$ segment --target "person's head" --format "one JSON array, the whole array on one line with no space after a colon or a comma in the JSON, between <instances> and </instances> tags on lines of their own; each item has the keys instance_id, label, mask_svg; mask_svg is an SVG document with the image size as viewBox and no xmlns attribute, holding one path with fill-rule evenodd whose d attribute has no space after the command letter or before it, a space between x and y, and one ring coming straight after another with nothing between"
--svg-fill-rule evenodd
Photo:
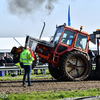
<instances>
[{"instance_id":1,"label":"person's head","mask_svg":"<svg viewBox=\"0 0 100 100\"><path fill-rule=\"evenodd\" d=\"M4 60L4 56L2 56L1 59Z\"/></svg>"},{"instance_id":2,"label":"person's head","mask_svg":"<svg viewBox=\"0 0 100 100\"><path fill-rule=\"evenodd\" d=\"M29 51L29 46L27 45L26 44L25 49L28 49Z\"/></svg>"},{"instance_id":3,"label":"person's head","mask_svg":"<svg viewBox=\"0 0 100 100\"><path fill-rule=\"evenodd\" d=\"M6 56L8 58L11 56L7 53Z\"/></svg>"},{"instance_id":4,"label":"person's head","mask_svg":"<svg viewBox=\"0 0 100 100\"><path fill-rule=\"evenodd\" d=\"M9 57L9 54L7 52L6 56Z\"/></svg>"}]
</instances>

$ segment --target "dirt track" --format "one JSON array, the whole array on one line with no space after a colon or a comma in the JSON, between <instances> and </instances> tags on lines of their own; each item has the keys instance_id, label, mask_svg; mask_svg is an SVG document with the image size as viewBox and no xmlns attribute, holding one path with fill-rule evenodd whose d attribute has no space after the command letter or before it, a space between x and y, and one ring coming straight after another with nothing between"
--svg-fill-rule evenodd
<instances>
[{"instance_id":1,"label":"dirt track","mask_svg":"<svg viewBox=\"0 0 100 100\"><path fill-rule=\"evenodd\" d=\"M27 93L36 91L38 92L47 91L61 91L59 90L64 91L70 90L68 91L75 90L83 90L87 89L94 88L100 89L100 82L99 80L97 81L98 80L94 81L82 81L78 82L80 81L74 82L60 82L56 80L48 79L43 79L39 80L32 80L32 84L36 85L31 87L26 86L26 88L24 87L22 87L22 81L0 81L0 94L3 93L9 94L10 93L22 93L29 92Z\"/></svg>"}]
</instances>

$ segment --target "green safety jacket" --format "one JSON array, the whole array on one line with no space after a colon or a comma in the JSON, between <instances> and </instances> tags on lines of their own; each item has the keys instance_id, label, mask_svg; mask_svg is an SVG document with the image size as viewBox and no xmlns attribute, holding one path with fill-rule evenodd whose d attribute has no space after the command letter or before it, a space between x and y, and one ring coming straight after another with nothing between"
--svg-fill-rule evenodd
<instances>
[{"instance_id":1,"label":"green safety jacket","mask_svg":"<svg viewBox=\"0 0 100 100\"><path fill-rule=\"evenodd\" d=\"M31 55L30 51L26 49L24 49L24 50L20 55L20 62L22 62L24 66L25 65L31 65L33 60L35 59L31 56Z\"/></svg>"}]
</instances>

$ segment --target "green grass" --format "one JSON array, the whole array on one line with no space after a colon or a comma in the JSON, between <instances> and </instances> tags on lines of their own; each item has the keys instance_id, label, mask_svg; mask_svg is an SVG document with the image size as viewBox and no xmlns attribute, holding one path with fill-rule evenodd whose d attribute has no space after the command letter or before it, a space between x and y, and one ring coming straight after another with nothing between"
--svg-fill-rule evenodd
<instances>
[{"instance_id":1,"label":"green grass","mask_svg":"<svg viewBox=\"0 0 100 100\"><path fill-rule=\"evenodd\" d=\"M49 91L45 92L40 92L26 93L11 94L8 94L0 94L3 95L6 97L6 95L8 95L8 97L7 98L3 98L4 99L0 98L0 100L56 100L54 99L58 100L57 99L65 98L78 97L91 96L95 96L100 95L100 90L98 89L88 89L90 90L85 90L71 91L61 91L53 92Z\"/></svg>"},{"instance_id":2,"label":"green grass","mask_svg":"<svg viewBox=\"0 0 100 100\"><path fill-rule=\"evenodd\" d=\"M49 91L45 92L39 92L25 93L11 94L0 94L0 100L52 100L64 98L75 97L80 97L89 96L93 96L100 95L100 89L91 89L87 90L83 90L71 91L59 91L53 92ZM24 75L19 75L16 77L11 77L10 75L6 75L8 76L0 77L0 80L22 80L23 76ZM43 77L42 78L43 74L40 74L40 70L38 73L39 73L38 75L34 75L33 71L32 70L31 79L33 78L34 79L47 78L51 78L51 76L49 77ZM47 69L46 71L46 75L50 75L49 71ZM39 77L36 77L37 76Z\"/></svg>"},{"instance_id":3,"label":"green grass","mask_svg":"<svg viewBox=\"0 0 100 100\"><path fill-rule=\"evenodd\" d=\"M42 75L39 69L38 71L38 75L34 74L33 70L32 69L31 75L31 79L36 79L47 78L51 78L51 76L47 68L46 71L46 75L45 73L46 77L45 78L43 73ZM7 74L6 76L2 77L0 75L0 81L3 80L22 80L23 79L23 73L21 73L22 75L18 75L15 77L10 77L12 76Z\"/></svg>"}]
</instances>

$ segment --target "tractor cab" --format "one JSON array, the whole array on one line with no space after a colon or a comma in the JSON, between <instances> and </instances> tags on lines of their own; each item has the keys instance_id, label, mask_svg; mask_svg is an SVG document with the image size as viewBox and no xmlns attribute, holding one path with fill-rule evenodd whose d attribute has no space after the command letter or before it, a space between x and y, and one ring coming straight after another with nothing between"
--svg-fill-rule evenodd
<instances>
[{"instance_id":1,"label":"tractor cab","mask_svg":"<svg viewBox=\"0 0 100 100\"><path fill-rule=\"evenodd\" d=\"M82 27L80 30L75 29L64 24L65 25L63 25L56 27L56 30L54 35L51 41L49 42L43 41L38 40L38 42L35 50L39 56L41 58L46 62L54 64L56 67L60 64L59 63L61 56L63 56L70 52L75 51L80 51L85 53L86 55L88 50L89 39L90 35L88 33L81 31Z\"/></svg>"},{"instance_id":2,"label":"tractor cab","mask_svg":"<svg viewBox=\"0 0 100 100\"><path fill-rule=\"evenodd\" d=\"M90 37L88 33L82 31L81 32L82 26L80 30L77 30L71 27L64 25L57 27L56 31L52 40L50 41L55 44L53 45L56 46L56 50L55 48L56 51L54 52L59 53L65 54L68 50L69 53L69 50L80 50L86 53L87 53L88 46L89 42L89 37Z\"/></svg>"}]
</instances>

